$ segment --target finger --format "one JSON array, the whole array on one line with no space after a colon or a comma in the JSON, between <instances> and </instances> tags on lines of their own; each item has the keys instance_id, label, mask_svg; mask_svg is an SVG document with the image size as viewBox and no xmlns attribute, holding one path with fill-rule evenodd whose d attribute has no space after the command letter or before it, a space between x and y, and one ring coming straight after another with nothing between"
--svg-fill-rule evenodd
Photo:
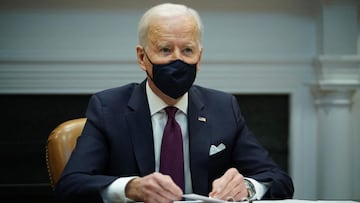
<instances>
[{"instance_id":1,"label":"finger","mask_svg":"<svg viewBox=\"0 0 360 203\"><path fill-rule=\"evenodd\" d=\"M247 197L247 191L246 187L242 187L241 183L240 185L239 183L237 186L232 188L226 189L225 189L223 193L217 194L217 198L222 200L231 201L240 201Z\"/></svg>"},{"instance_id":2,"label":"finger","mask_svg":"<svg viewBox=\"0 0 360 203\"><path fill-rule=\"evenodd\" d=\"M238 193L234 196L235 201L243 201L248 199L248 193L246 189L244 190L243 190Z\"/></svg>"},{"instance_id":3,"label":"finger","mask_svg":"<svg viewBox=\"0 0 360 203\"><path fill-rule=\"evenodd\" d=\"M244 178L240 173L239 176L236 177L240 179L236 181L238 182L236 183L240 183L235 186L232 194L230 195L234 196L235 200L238 201L243 201L245 198L245 201L248 197L248 191L245 183L246 183ZM229 186L231 184L230 182Z\"/></svg>"},{"instance_id":4,"label":"finger","mask_svg":"<svg viewBox=\"0 0 360 203\"><path fill-rule=\"evenodd\" d=\"M173 194L171 190L172 188L171 186L167 186L170 188L168 189L163 186L171 185L172 180L169 178L158 173L153 173L141 179L140 188L141 200L145 202L170 202L172 201L181 199L182 194L178 195L178 196ZM170 184L166 183L170 181Z\"/></svg>"},{"instance_id":5,"label":"finger","mask_svg":"<svg viewBox=\"0 0 360 203\"><path fill-rule=\"evenodd\" d=\"M165 197L163 197L162 189L157 182L158 182L154 176L152 175L148 176L150 177L146 177L142 183L141 191L142 195L142 198L144 202L153 202L157 201L159 202L163 202Z\"/></svg>"},{"instance_id":6,"label":"finger","mask_svg":"<svg viewBox=\"0 0 360 203\"><path fill-rule=\"evenodd\" d=\"M176 200L181 200L183 192L182 191L173 181L170 176L161 174L162 173L154 173L152 177L152 179L154 182L154 186L153 191L157 193L157 196L159 196L167 200L175 201Z\"/></svg>"},{"instance_id":7,"label":"finger","mask_svg":"<svg viewBox=\"0 0 360 203\"><path fill-rule=\"evenodd\" d=\"M223 191L222 197L226 197L229 196L233 197L237 195L239 193L245 190L246 192L246 187L244 179L242 175L241 174L237 174L226 186Z\"/></svg>"},{"instance_id":8,"label":"finger","mask_svg":"<svg viewBox=\"0 0 360 203\"><path fill-rule=\"evenodd\" d=\"M209 196L213 198L217 198L217 194L221 193L223 185L222 187L222 185L221 178L214 180L212 184L212 190L209 194Z\"/></svg>"},{"instance_id":9,"label":"finger","mask_svg":"<svg viewBox=\"0 0 360 203\"><path fill-rule=\"evenodd\" d=\"M158 183L161 188L164 192L164 196L172 200L180 200L182 197L183 192L181 188L174 183L170 176L160 174L158 181Z\"/></svg>"},{"instance_id":10,"label":"finger","mask_svg":"<svg viewBox=\"0 0 360 203\"><path fill-rule=\"evenodd\" d=\"M230 200L234 199L238 200L239 192L241 195L241 191L245 190L246 192L246 185L245 187L244 177L235 169L229 169L221 178L215 181L214 182L213 190L210 194L211 197L213 197L224 200Z\"/></svg>"},{"instance_id":11,"label":"finger","mask_svg":"<svg viewBox=\"0 0 360 203\"><path fill-rule=\"evenodd\" d=\"M241 184L240 184L235 188L234 189L230 195L232 197L236 200L234 201L242 201L248 197L248 193L246 188L247 187Z\"/></svg>"},{"instance_id":12,"label":"finger","mask_svg":"<svg viewBox=\"0 0 360 203\"><path fill-rule=\"evenodd\" d=\"M222 192L225 187L226 187L227 183L231 180L232 176L232 174L227 171L224 175L219 178L214 180L212 184L212 190L210 194L211 197L215 197L216 199L217 194L223 193Z\"/></svg>"}]
</instances>

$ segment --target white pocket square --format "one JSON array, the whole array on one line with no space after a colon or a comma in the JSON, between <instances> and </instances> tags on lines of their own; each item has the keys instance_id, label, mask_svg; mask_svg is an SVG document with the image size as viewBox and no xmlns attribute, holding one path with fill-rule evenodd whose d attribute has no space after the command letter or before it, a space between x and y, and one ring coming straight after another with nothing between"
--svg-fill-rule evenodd
<instances>
[{"instance_id":1,"label":"white pocket square","mask_svg":"<svg viewBox=\"0 0 360 203\"><path fill-rule=\"evenodd\" d=\"M209 154L210 156L220 152L221 151L223 151L226 147L222 142L221 144L217 145L219 146L211 145L209 152Z\"/></svg>"}]
</instances>

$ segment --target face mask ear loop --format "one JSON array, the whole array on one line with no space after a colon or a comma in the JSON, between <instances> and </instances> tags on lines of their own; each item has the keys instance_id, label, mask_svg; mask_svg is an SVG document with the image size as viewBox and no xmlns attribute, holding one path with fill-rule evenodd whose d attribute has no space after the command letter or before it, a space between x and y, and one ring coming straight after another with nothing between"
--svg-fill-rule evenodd
<instances>
[{"instance_id":1,"label":"face mask ear loop","mask_svg":"<svg viewBox=\"0 0 360 203\"><path fill-rule=\"evenodd\" d=\"M143 48L143 51L146 57L152 65L153 66L154 65L148 56L145 50L145 48ZM147 70L145 71L148 77L154 82L153 78L151 77Z\"/></svg>"},{"instance_id":2,"label":"face mask ear loop","mask_svg":"<svg viewBox=\"0 0 360 203\"><path fill-rule=\"evenodd\" d=\"M143 48L143 51L146 57L153 66L154 64L150 59L145 50L145 48Z\"/></svg>"}]
</instances>

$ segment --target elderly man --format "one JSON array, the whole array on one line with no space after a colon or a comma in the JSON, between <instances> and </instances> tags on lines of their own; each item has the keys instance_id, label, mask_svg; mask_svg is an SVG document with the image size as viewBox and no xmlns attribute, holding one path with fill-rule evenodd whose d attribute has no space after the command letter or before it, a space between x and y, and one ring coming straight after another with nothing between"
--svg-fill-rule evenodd
<instances>
[{"instance_id":1,"label":"elderly man","mask_svg":"<svg viewBox=\"0 0 360 203\"><path fill-rule=\"evenodd\" d=\"M201 44L202 24L197 12L183 5L171 4L161 4L150 9L143 16L139 25L139 44L136 48L139 66L147 73L147 79L138 85L134 83L100 92L92 96L86 113L87 121L84 130L56 188L56 192L60 201L75 202L123 202L131 200L149 202L169 202L182 199L184 193L195 193L225 200L237 201L247 198L256 199L267 198L291 198L293 194L292 179L276 165L264 148L260 146L246 125L235 98L229 94L193 85L196 75L199 70L203 50Z\"/></svg>"}]
</instances>

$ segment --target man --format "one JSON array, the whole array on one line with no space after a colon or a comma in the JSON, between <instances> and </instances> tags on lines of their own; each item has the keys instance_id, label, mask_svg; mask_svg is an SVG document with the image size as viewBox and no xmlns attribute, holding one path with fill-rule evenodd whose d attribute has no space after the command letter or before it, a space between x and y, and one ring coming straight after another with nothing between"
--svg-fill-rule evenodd
<instances>
[{"instance_id":1,"label":"man","mask_svg":"<svg viewBox=\"0 0 360 203\"><path fill-rule=\"evenodd\" d=\"M162 4L152 8L145 13L139 23L139 44L136 48L139 66L147 73L147 79L140 84L131 84L121 87L103 91L92 96L86 113L87 122L83 132L56 188L57 195L61 201L123 202L128 200L148 202L169 202L182 199L183 193L195 193L225 200L237 201L249 198L253 199L270 198L291 198L293 194L292 180L272 160L265 149L258 144L253 135L246 126L235 98L229 94L193 85L196 75L199 70L202 54L201 37L202 25L197 12L182 5L172 4ZM178 135L178 142L165 146L165 131ZM168 130L167 123L172 123L172 127L177 133ZM172 163L176 165L171 169ZM169 109L174 109L171 114Z\"/></svg>"}]
</instances>

